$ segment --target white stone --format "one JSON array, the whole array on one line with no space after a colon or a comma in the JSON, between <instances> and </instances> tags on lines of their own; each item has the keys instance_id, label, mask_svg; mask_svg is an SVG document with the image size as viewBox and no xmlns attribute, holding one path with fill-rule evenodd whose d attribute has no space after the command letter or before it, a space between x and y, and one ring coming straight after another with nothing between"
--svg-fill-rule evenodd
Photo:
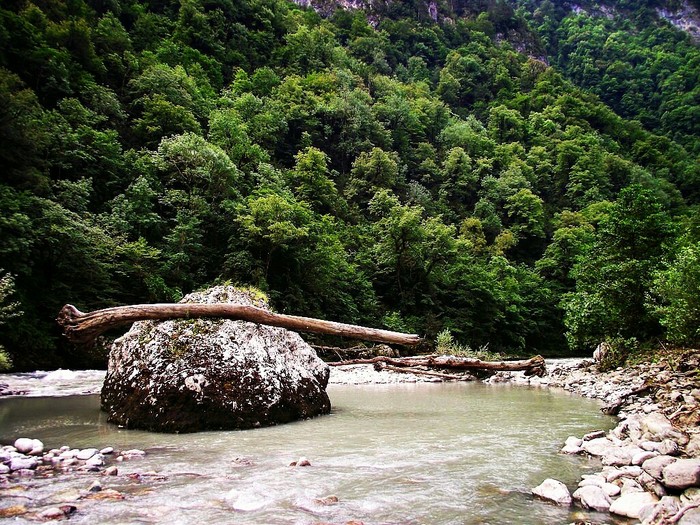
<instances>
[{"instance_id":1,"label":"white stone","mask_svg":"<svg viewBox=\"0 0 700 525\"><path fill-rule=\"evenodd\" d=\"M34 447L34 440L30 438L19 438L14 442L14 446L17 451L24 454L28 454Z\"/></svg>"},{"instance_id":2,"label":"white stone","mask_svg":"<svg viewBox=\"0 0 700 525\"><path fill-rule=\"evenodd\" d=\"M89 467L96 466L103 466L104 464L104 456L98 453L89 458L86 462L85 465Z\"/></svg>"},{"instance_id":3,"label":"white stone","mask_svg":"<svg viewBox=\"0 0 700 525\"><path fill-rule=\"evenodd\" d=\"M38 466L38 462L36 458L32 457L16 457L11 460L9 467L11 471L24 470L33 470Z\"/></svg>"},{"instance_id":4,"label":"white stone","mask_svg":"<svg viewBox=\"0 0 700 525\"><path fill-rule=\"evenodd\" d=\"M677 458L665 455L661 455L647 460L642 464L642 469L657 480L661 480L663 476L663 469L670 464L676 462Z\"/></svg>"},{"instance_id":5,"label":"white stone","mask_svg":"<svg viewBox=\"0 0 700 525\"><path fill-rule=\"evenodd\" d=\"M568 489L564 483L554 479L549 478L545 480L538 486L532 489L533 494L545 500L551 501L559 505L569 506L572 502L572 498Z\"/></svg>"},{"instance_id":6,"label":"white stone","mask_svg":"<svg viewBox=\"0 0 700 525\"><path fill-rule=\"evenodd\" d=\"M663 468L663 477L662 481L665 486L672 489L684 489L695 486L700 486L700 459L679 459Z\"/></svg>"},{"instance_id":7,"label":"white stone","mask_svg":"<svg viewBox=\"0 0 700 525\"><path fill-rule=\"evenodd\" d=\"M560 451L560 453L565 454L574 455L579 454L583 452L583 448L577 446L565 445Z\"/></svg>"},{"instance_id":8,"label":"white stone","mask_svg":"<svg viewBox=\"0 0 700 525\"><path fill-rule=\"evenodd\" d=\"M612 447L614 446L611 441L604 437L599 438L595 438L588 441L584 441L582 448L589 454L595 456L602 456L610 452Z\"/></svg>"},{"instance_id":9,"label":"white stone","mask_svg":"<svg viewBox=\"0 0 700 525\"><path fill-rule=\"evenodd\" d=\"M609 512L615 514L635 519L639 518L641 513L645 507L654 505L658 502L658 498L650 493L644 492L629 492L631 493L624 494L614 501L609 508Z\"/></svg>"},{"instance_id":10,"label":"white stone","mask_svg":"<svg viewBox=\"0 0 700 525\"><path fill-rule=\"evenodd\" d=\"M606 511L610 508L611 502L610 498L601 487L593 486L585 486L577 489L573 494L573 498L578 501L584 508L596 510L601 512Z\"/></svg>"},{"instance_id":11,"label":"white stone","mask_svg":"<svg viewBox=\"0 0 700 525\"><path fill-rule=\"evenodd\" d=\"M605 476L597 475L583 475L581 480L578 484L579 487L588 486L595 486L602 487L606 482Z\"/></svg>"},{"instance_id":12,"label":"white stone","mask_svg":"<svg viewBox=\"0 0 700 525\"><path fill-rule=\"evenodd\" d=\"M645 438L655 441L661 441L667 439L671 439L679 443L683 444L687 443L688 439L684 434L674 427L670 420L663 414L659 412L655 412L644 417L641 421L641 427Z\"/></svg>"},{"instance_id":13,"label":"white stone","mask_svg":"<svg viewBox=\"0 0 700 525\"><path fill-rule=\"evenodd\" d=\"M565 446L570 446L581 447L583 440L580 438L575 437L577 436L569 436L565 441Z\"/></svg>"},{"instance_id":14,"label":"white stone","mask_svg":"<svg viewBox=\"0 0 700 525\"><path fill-rule=\"evenodd\" d=\"M603 489L606 494L612 498L617 496L621 493L621 489L618 485L611 483L604 483L601 488Z\"/></svg>"},{"instance_id":15,"label":"white stone","mask_svg":"<svg viewBox=\"0 0 700 525\"><path fill-rule=\"evenodd\" d=\"M659 455L659 453L655 451L648 451L644 450L637 453L632 457L631 465L642 465L646 460L650 459Z\"/></svg>"},{"instance_id":16,"label":"white stone","mask_svg":"<svg viewBox=\"0 0 700 525\"><path fill-rule=\"evenodd\" d=\"M99 453L103 455L109 455L113 453L114 452L114 448L110 446L111 447L106 447L100 450Z\"/></svg>"},{"instance_id":17,"label":"white stone","mask_svg":"<svg viewBox=\"0 0 700 525\"><path fill-rule=\"evenodd\" d=\"M85 449L82 449L74 456L78 459L84 461L89 459L99 452L96 448L89 448Z\"/></svg>"}]
</instances>

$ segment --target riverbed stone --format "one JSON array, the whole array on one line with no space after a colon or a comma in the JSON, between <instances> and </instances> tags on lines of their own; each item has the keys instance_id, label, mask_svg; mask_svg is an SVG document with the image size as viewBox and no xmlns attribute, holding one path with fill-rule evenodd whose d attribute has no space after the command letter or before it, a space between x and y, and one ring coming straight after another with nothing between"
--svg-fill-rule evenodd
<instances>
[{"instance_id":1,"label":"riverbed stone","mask_svg":"<svg viewBox=\"0 0 700 525\"><path fill-rule=\"evenodd\" d=\"M615 514L635 519L638 519L643 511L646 507L653 507L658 501L657 497L649 493L644 492L632 492L622 495L611 504L608 512Z\"/></svg>"},{"instance_id":2,"label":"riverbed stone","mask_svg":"<svg viewBox=\"0 0 700 525\"><path fill-rule=\"evenodd\" d=\"M33 455L38 455L42 454L44 449L44 443L37 439L25 438L18 438L14 444L15 449L19 452L24 454Z\"/></svg>"},{"instance_id":3,"label":"riverbed stone","mask_svg":"<svg viewBox=\"0 0 700 525\"><path fill-rule=\"evenodd\" d=\"M285 329L241 321L196 319L157 322L147 321L135 323L129 332L114 342L110 352L109 365L101 397L102 407L108 414L109 421L126 427L167 432L183 432L219 429L246 429L283 423L329 413L330 401L326 391L330 369L297 333ZM270 310L264 299L251 292L238 290L231 286L217 286L206 291L189 294L181 303L230 303Z\"/></svg>"},{"instance_id":4,"label":"riverbed stone","mask_svg":"<svg viewBox=\"0 0 700 525\"><path fill-rule=\"evenodd\" d=\"M11 471L30 470L34 470L38 465L38 460L34 457L19 456L11 459L10 465L9 466Z\"/></svg>"},{"instance_id":5,"label":"riverbed stone","mask_svg":"<svg viewBox=\"0 0 700 525\"><path fill-rule=\"evenodd\" d=\"M633 465L642 465L646 460L650 459L659 455L659 453L655 451L649 451L643 450L633 455L631 463Z\"/></svg>"},{"instance_id":6,"label":"riverbed stone","mask_svg":"<svg viewBox=\"0 0 700 525\"><path fill-rule=\"evenodd\" d=\"M573 499L577 500L585 508L600 511L608 511L612 502L610 498L601 487L590 485L589 486L579 487L573 494Z\"/></svg>"},{"instance_id":7,"label":"riverbed stone","mask_svg":"<svg viewBox=\"0 0 700 525\"><path fill-rule=\"evenodd\" d=\"M84 461L89 459L99 452L96 448L87 448L81 450L77 453L75 457L80 460Z\"/></svg>"},{"instance_id":8,"label":"riverbed stone","mask_svg":"<svg viewBox=\"0 0 700 525\"><path fill-rule=\"evenodd\" d=\"M678 458L666 455L660 455L645 461L642 465L642 469L656 479L660 481L663 477L663 469L670 464L675 462Z\"/></svg>"},{"instance_id":9,"label":"riverbed stone","mask_svg":"<svg viewBox=\"0 0 700 525\"><path fill-rule=\"evenodd\" d=\"M678 443L683 444L688 443L688 437L683 433L673 426L672 422L661 412L655 412L645 416L641 421L641 428L643 432L643 438L647 440L656 441L662 441L666 439L670 439Z\"/></svg>"},{"instance_id":10,"label":"riverbed stone","mask_svg":"<svg viewBox=\"0 0 700 525\"><path fill-rule=\"evenodd\" d=\"M547 478L539 485L532 489L532 493L536 496L542 499L553 502L559 505L568 506L572 504L572 498L570 493L565 484L557 480L551 478Z\"/></svg>"},{"instance_id":11,"label":"riverbed stone","mask_svg":"<svg viewBox=\"0 0 700 525\"><path fill-rule=\"evenodd\" d=\"M588 454L595 456L603 456L611 452L614 446L610 440L605 437L601 437L588 440L584 440L582 447Z\"/></svg>"},{"instance_id":12,"label":"riverbed stone","mask_svg":"<svg viewBox=\"0 0 700 525\"><path fill-rule=\"evenodd\" d=\"M695 486L700 486L700 459L679 459L663 468L663 477L662 481L665 486L671 489L680 490Z\"/></svg>"}]
</instances>

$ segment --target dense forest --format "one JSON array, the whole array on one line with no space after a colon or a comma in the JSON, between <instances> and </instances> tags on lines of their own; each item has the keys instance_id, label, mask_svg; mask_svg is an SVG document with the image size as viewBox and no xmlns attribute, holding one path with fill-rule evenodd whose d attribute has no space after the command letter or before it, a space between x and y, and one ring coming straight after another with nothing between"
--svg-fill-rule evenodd
<instances>
[{"instance_id":1,"label":"dense forest","mask_svg":"<svg viewBox=\"0 0 700 525\"><path fill-rule=\"evenodd\" d=\"M511 5L502 1L385 3L376 11L333 9L317 11L282 0L6 0L0 8L0 316L1 365L25 369L46 366L98 366L105 356L63 343L54 320L64 302L86 309L141 302L176 301L185 293L222 281L258 287L268 294L276 311L419 333L431 338L446 330L461 344L512 354L564 355L589 351L604 339L623 355L646 343L698 344L700 338L700 50L690 37L656 16L653 3L619 2L619 11L571 10L566 3L524 1Z\"/></svg>"}]
</instances>

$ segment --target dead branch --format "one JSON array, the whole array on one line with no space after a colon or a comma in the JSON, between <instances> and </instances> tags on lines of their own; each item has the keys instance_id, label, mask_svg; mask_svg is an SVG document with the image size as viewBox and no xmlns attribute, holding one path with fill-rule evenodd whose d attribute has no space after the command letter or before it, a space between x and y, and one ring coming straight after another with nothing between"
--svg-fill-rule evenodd
<instances>
[{"instance_id":1,"label":"dead branch","mask_svg":"<svg viewBox=\"0 0 700 525\"><path fill-rule=\"evenodd\" d=\"M431 355L417 358L393 358L381 356L365 359L357 359L328 363L331 366L340 366L358 364L370 364L381 363L400 368L406 368L419 366L431 368L454 370L476 370L499 371L524 371L526 375L544 376L546 372L545 362L543 356L536 356L528 360L510 361L483 361L478 359Z\"/></svg>"},{"instance_id":2,"label":"dead branch","mask_svg":"<svg viewBox=\"0 0 700 525\"><path fill-rule=\"evenodd\" d=\"M355 339L412 346L419 344L422 340L418 335L395 332L310 318L273 313L257 307L231 304L179 304L146 304L114 307L87 313L81 312L72 305L67 304L60 311L57 320L67 338L73 343L90 343L98 336L110 329L137 321L206 318L221 318L246 321L298 331L340 336Z\"/></svg>"}]
</instances>

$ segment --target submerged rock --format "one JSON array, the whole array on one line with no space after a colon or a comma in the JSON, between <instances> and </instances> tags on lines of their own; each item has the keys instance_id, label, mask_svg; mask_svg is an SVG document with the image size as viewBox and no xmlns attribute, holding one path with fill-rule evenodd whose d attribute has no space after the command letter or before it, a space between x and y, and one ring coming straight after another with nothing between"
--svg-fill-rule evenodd
<instances>
[{"instance_id":1,"label":"submerged rock","mask_svg":"<svg viewBox=\"0 0 700 525\"><path fill-rule=\"evenodd\" d=\"M243 429L278 424L330 412L330 401L325 390L329 375L329 369L299 335L288 330L241 321L196 319L158 322L136 322L129 332L114 342L110 354L108 371L102 391L102 408L109 413L109 421L126 427L166 432L187 432L211 429ZM220 286L184 297L183 303L231 303L267 308L266 303L249 292L242 292L230 286Z\"/></svg>"}]
</instances>

